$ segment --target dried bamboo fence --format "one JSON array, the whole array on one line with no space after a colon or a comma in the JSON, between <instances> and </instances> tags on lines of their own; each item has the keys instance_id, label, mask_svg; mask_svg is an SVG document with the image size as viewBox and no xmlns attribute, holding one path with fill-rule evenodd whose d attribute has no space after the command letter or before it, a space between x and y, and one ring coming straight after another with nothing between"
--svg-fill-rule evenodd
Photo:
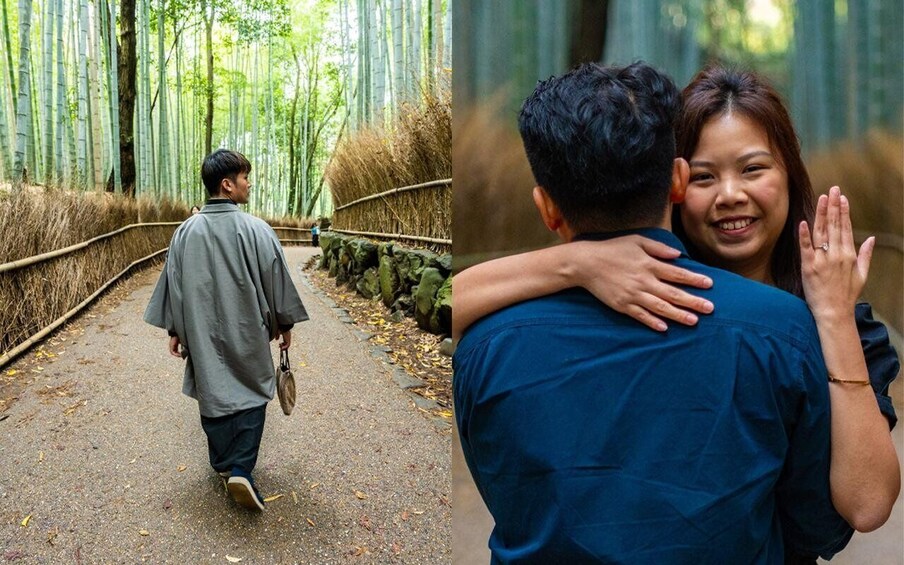
<instances>
[{"instance_id":1,"label":"dried bamboo fence","mask_svg":"<svg viewBox=\"0 0 904 565\"><path fill-rule=\"evenodd\" d=\"M0 302L4 307L0 312L0 366L4 365L74 316L110 286L135 267L162 256L166 250L175 228L182 222L158 222L139 224L131 224L117 230L65 248L0 265Z\"/></svg>"},{"instance_id":2,"label":"dried bamboo fence","mask_svg":"<svg viewBox=\"0 0 904 565\"><path fill-rule=\"evenodd\" d=\"M439 252L451 252L452 179L448 178L389 190L361 198L338 206L334 209L332 231L378 239L412 242Z\"/></svg>"},{"instance_id":3,"label":"dried bamboo fence","mask_svg":"<svg viewBox=\"0 0 904 565\"><path fill-rule=\"evenodd\" d=\"M181 222L132 223L119 229L64 248L9 262L0 265L0 302L6 306L0 313L0 368L75 316L106 290L136 267L162 257L176 228ZM273 227L279 236L279 231L310 233L310 229L293 227ZM300 244L311 242L309 238L280 238L281 243Z\"/></svg>"},{"instance_id":4,"label":"dried bamboo fence","mask_svg":"<svg viewBox=\"0 0 904 565\"><path fill-rule=\"evenodd\" d=\"M282 244L301 245L310 244L312 240L310 236L311 229L309 228L275 226L271 226ZM305 233L309 235L306 237L298 237Z\"/></svg>"}]
</instances>

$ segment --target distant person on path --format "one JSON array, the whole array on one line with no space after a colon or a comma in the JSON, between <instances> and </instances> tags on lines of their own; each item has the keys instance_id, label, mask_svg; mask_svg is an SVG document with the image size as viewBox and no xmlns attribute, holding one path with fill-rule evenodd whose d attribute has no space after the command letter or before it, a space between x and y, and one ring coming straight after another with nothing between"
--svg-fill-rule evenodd
<instances>
[{"instance_id":1,"label":"distant person on path","mask_svg":"<svg viewBox=\"0 0 904 565\"><path fill-rule=\"evenodd\" d=\"M275 393L275 373L269 343L281 334L280 350L289 349L293 324L309 319L291 279L282 249L274 230L263 221L239 210L238 204L248 203L250 162L238 152L219 148L204 159L201 175L210 197L199 214L179 225L172 239L164 268L143 318L146 322L169 331L169 352L186 360L182 392L198 401L202 427L207 435L211 467L224 478L229 494L242 506L263 511L264 504L252 478L264 427L266 406Z\"/></svg>"},{"instance_id":2,"label":"distant person on path","mask_svg":"<svg viewBox=\"0 0 904 565\"><path fill-rule=\"evenodd\" d=\"M191 211L190 210L192 216L196 215L196 214L200 213L201 209L196 205L194 206L192 206Z\"/></svg>"},{"instance_id":3,"label":"distant person on path","mask_svg":"<svg viewBox=\"0 0 904 565\"><path fill-rule=\"evenodd\" d=\"M689 180L689 162L676 157L674 125L681 101L672 80L641 62L622 68L589 64L540 84L521 109L518 125L537 184L532 197L546 226L566 241L606 240L633 232L682 251L674 265L711 278L712 289L692 292L718 305L711 315L701 317L695 327L674 326L666 333L655 332L600 303L587 290L574 288L515 304L484 317L464 332L454 357L454 401L464 455L479 490L496 523L489 543L494 563L617 563L778 564L812 555L828 558L844 547L854 531L833 506L829 485L830 427L827 372L813 318L803 301L788 293L691 260L680 241L670 231L672 206L684 200Z\"/></svg>"},{"instance_id":4,"label":"distant person on path","mask_svg":"<svg viewBox=\"0 0 904 565\"><path fill-rule=\"evenodd\" d=\"M320 229L317 223L314 223L311 228L312 244L313 247L319 247L319 241Z\"/></svg>"}]
</instances>

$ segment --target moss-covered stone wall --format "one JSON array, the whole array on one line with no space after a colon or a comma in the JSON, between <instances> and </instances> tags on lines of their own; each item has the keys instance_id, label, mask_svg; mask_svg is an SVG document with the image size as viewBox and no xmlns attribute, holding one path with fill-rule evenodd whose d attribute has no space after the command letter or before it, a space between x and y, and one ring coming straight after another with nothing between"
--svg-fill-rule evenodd
<instances>
[{"instance_id":1,"label":"moss-covered stone wall","mask_svg":"<svg viewBox=\"0 0 904 565\"><path fill-rule=\"evenodd\" d=\"M335 277L337 285L344 284L366 298L381 300L384 305L400 315L414 317L420 328L438 335L451 333L452 298L451 254L440 255L430 251L407 248L395 242L376 243L372 241L331 232L323 232L320 237L320 245L323 251L320 267L328 270L330 276Z\"/></svg>"}]
</instances>

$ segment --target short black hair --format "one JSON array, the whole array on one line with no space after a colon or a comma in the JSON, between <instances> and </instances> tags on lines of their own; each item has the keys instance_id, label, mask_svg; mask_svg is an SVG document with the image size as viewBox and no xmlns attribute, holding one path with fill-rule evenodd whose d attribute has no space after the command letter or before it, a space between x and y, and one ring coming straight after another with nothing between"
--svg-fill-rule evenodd
<instances>
[{"instance_id":1,"label":"short black hair","mask_svg":"<svg viewBox=\"0 0 904 565\"><path fill-rule=\"evenodd\" d=\"M519 117L519 129L536 182L546 190L572 228L579 233L619 230L657 225L662 219L667 205L675 152L674 125L680 109L679 91L670 77L642 62L637 62L626 67L604 66L594 63L580 65L564 75L540 82L531 96L524 101Z\"/></svg>"},{"instance_id":2,"label":"short black hair","mask_svg":"<svg viewBox=\"0 0 904 565\"><path fill-rule=\"evenodd\" d=\"M243 154L232 150L224 149L217 149L204 159L201 170L202 179L209 196L217 196L220 192L220 184L223 179L228 178L235 182L238 173L251 173L251 164Z\"/></svg>"}]
</instances>

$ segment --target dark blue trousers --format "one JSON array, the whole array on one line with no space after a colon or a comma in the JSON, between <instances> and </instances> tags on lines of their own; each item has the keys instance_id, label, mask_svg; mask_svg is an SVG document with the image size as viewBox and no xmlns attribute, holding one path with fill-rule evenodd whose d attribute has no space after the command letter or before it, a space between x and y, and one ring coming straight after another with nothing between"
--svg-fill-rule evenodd
<instances>
[{"instance_id":1,"label":"dark blue trousers","mask_svg":"<svg viewBox=\"0 0 904 565\"><path fill-rule=\"evenodd\" d=\"M233 467L238 467L250 474L255 466L262 437L265 421L266 403L258 407L245 410L229 415L213 418L201 416L202 427L207 436L208 441L210 464L216 472L232 471Z\"/></svg>"}]
</instances>

